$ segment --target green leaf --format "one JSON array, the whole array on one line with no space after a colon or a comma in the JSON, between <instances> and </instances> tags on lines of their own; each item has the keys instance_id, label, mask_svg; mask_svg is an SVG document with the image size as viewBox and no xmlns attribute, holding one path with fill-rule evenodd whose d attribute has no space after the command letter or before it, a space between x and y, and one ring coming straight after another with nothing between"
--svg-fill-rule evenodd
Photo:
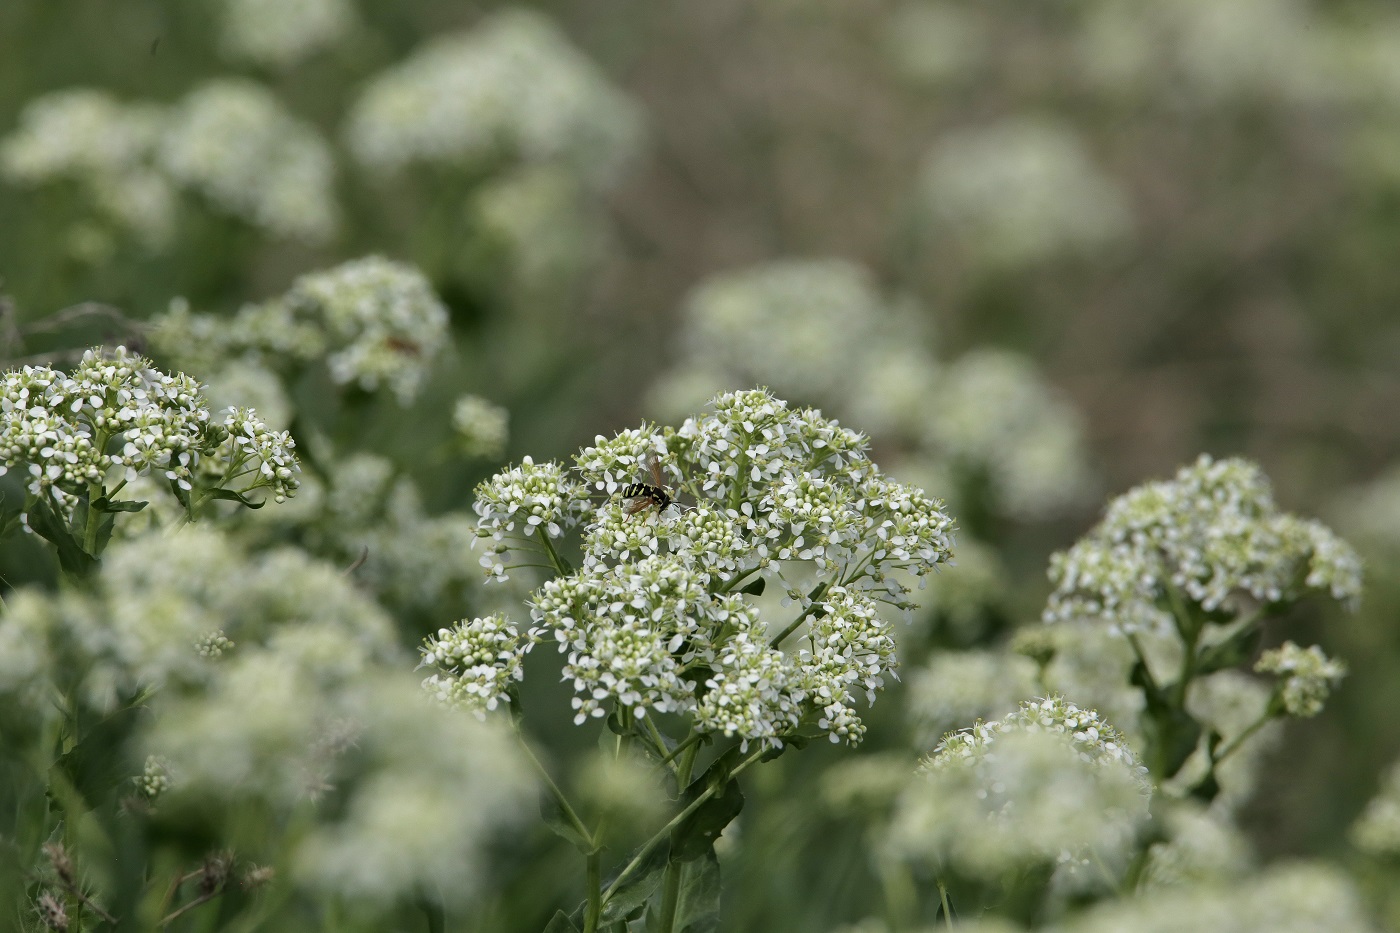
<instances>
[{"instance_id":1,"label":"green leaf","mask_svg":"<svg viewBox=\"0 0 1400 933\"><path fill-rule=\"evenodd\" d=\"M99 498L93 502L93 508L98 511L115 513L124 512L132 513L141 511L150 503L146 501L128 500L113 500L105 496Z\"/></svg>"},{"instance_id":2,"label":"green leaf","mask_svg":"<svg viewBox=\"0 0 1400 933\"><path fill-rule=\"evenodd\" d=\"M126 706L104 718L83 732L78 742L56 761L53 768L62 773L89 807L95 807L103 803L129 780L133 773L131 764L124 753L124 747L139 723L140 717L146 712L142 706Z\"/></svg>"},{"instance_id":3,"label":"green leaf","mask_svg":"<svg viewBox=\"0 0 1400 933\"><path fill-rule=\"evenodd\" d=\"M681 933L714 933L720 929L721 873L716 855L712 846L703 856L686 863L683 867L676 912L675 927Z\"/></svg>"},{"instance_id":4,"label":"green leaf","mask_svg":"<svg viewBox=\"0 0 1400 933\"><path fill-rule=\"evenodd\" d=\"M760 577L740 589L739 592L743 594L758 596L762 595L766 587L766 578Z\"/></svg>"},{"instance_id":5,"label":"green leaf","mask_svg":"<svg viewBox=\"0 0 1400 933\"><path fill-rule=\"evenodd\" d=\"M726 826L740 814L744 804L744 798L736 780L728 777L737 753L737 748L717 759L703 775L689 786L680 798L682 806L688 805L709 788L717 788L716 793L702 804L673 831L672 859L678 861L688 861L702 856L712 848Z\"/></svg>"},{"instance_id":6,"label":"green leaf","mask_svg":"<svg viewBox=\"0 0 1400 933\"><path fill-rule=\"evenodd\" d=\"M193 509L193 503L190 495L190 491L181 486L177 480L171 479L169 482L169 486L173 494L185 510L187 519L193 521L195 517Z\"/></svg>"},{"instance_id":7,"label":"green leaf","mask_svg":"<svg viewBox=\"0 0 1400 933\"><path fill-rule=\"evenodd\" d=\"M669 847L664 843L654 847L630 878L618 887L603 905L600 919L602 923L613 923L634 919L645 907L648 900L661 883L669 856Z\"/></svg>"},{"instance_id":8,"label":"green leaf","mask_svg":"<svg viewBox=\"0 0 1400 933\"><path fill-rule=\"evenodd\" d=\"M266 500L260 501L251 500L244 495L232 490L221 488L215 488L208 491L208 496L213 499L237 502L251 509L260 509L266 504Z\"/></svg>"},{"instance_id":9,"label":"green leaf","mask_svg":"<svg viewBox=\"0 0 1400 933\"><path fill-rule=\"evenodd\" d=\"M55 546L61 567L65 572L75 576L85 576L92 572L97 565L96 559L85 552L77 539L73 537L67 525L56 515L47 501L39 499L33 502L28 511L28 526L41 537L49 541Z\"/></svg>"},{"instance_id":10,"label":"green leaf","mask_svg":"<svg viewBox=\"0 0 1400 933\"><path fill-rule=\"evenodd\" d=\"M583 835L568 817L555 797L547 793L540 796L540 809L543 820L551 830L569 842L586 855L592 852L595 847L591 839Z\"/></svg>"},{"instance_id":11,"label":"green leaf","mask_svg":"<svg viewBox=\"0 0 1400 933\"><path fill-rule=\"evenodd\" d=\"M557 910L554 915L544 929L542 933L579 933L578 929L571 920L569 916L563 910Z\"/></svg>"},{"instance_id":12,"label":"green leaf","mask_svg":"<svg viewBox=\"0 0 1400 933\"><path fill-rule=\"evenodd\" d=\"M1170 702L1164 689L1154 687L1140 660L1133 668L1132 683L1141 688L1145 699L1146 715L1142 721L1142 728L1147 745L1146 762L1152 774L1159 779L1169 778L1176 774L1195 749L1201 734L1201 727L1191 715Z\"/></svg>"}]
</instances>

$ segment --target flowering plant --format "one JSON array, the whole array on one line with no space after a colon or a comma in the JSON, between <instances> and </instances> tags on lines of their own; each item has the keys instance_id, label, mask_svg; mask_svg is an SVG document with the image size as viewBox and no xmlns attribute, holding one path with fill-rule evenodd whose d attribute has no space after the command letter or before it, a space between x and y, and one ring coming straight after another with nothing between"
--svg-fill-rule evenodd
<instances>
[{"instance_id":1,"label":"flowering plant","mask_svg":"<svg viewBox=\"0 0 1400 933\"><path fill-rule=\"evenodd\" d=\"M818 737L855 744L864 736L858 698L871 703L897 667L890 610L911 611L909 584L951 558L953 523L937 500L886 477L870 459L865 438L812 410L793 409L762 389L718 395L711 413L670 430L644 426L596 441L577 455L573 469L526 460L480 485L475 505L484 568L497 581L524 567L542 567L552 574L528 599L529 625L523 627L501 614L461 622L424 642L425 687L444 701L484 714L506 703L518 712L524 655L543 639L558 643L577 725L603 718L619 743L649 756L675 790L676 813L603 885L601 870L603 826L589 827L553 783L559 831L588 855L588 897L576 914L586 933L641 914L652 901L657 930L683 929L719 881L713 843L743 805L736 779L750 765ZM574 553L566 544L574 529L581 531ZM716 746L702 772L701 749ZM558 930L573 928L574 919L560 916ZM644 482L652 465L662 482Z\"/></svg>"}]
</instances>

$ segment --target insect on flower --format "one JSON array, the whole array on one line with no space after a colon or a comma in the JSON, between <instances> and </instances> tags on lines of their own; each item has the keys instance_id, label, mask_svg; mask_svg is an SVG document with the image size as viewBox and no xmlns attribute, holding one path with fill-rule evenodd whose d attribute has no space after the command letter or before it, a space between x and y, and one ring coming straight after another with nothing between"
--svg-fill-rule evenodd
<instances>
[{"instance_id":1,"label":"insect on flower","mask_svg":"<svg viewBox=\"0 0 1400 933\"><path fill-rule=\"evenodd\" d=\"M653 483L634 482L621 489L621 497L633 500L625 510L626 517L630 517L654 505L659 516L675 502L663 480L658 460L654 456L650 462L650 467Z\"/></svg>"}]
</instances>

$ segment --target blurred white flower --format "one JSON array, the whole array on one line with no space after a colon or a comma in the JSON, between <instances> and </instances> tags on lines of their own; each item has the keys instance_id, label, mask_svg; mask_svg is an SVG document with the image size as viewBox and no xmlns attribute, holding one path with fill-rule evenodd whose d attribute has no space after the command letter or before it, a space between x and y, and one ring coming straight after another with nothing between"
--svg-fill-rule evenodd
<instances>
[{"instance_id":1,"label":"blurred white flower","mask_svg":"<svg viewBox=\"0 0 1400 933\"><path fill-rule=\"evenodd\" d=\"M347 132L351 149L367 167L393 172L413 162L464 165L490 164L498 159L563 163L593 184L608 185L639 147L640 119L635 107L544 15L521 8L508 8L493 14L470 33L437 38L404 62L373 79L350 113Z\"/></svg>"},{"instance_id":2,"label":"blurred white flower","mask_svg":"<svg viewBox=\"0 0 1400 933\"><path fill-rule=\"evenodd\" d=\"M181 185L201 193L220 208L279 237L321 243L328 240L337 228L339 211L334 192L335 167L330 150L314 128L291 115L270 92L255 83L240 79L224 79L204 84L173 106L158 149L161 166Z\"/></svg>"},{"instance_id":3,"label":"blurred white flower","mask_svg":"<svg viewBox=\"0 0 1400 933\"><path fill-rule=\"evenodd\" d=\"M1181 469L1173 480L1143 484L1111 502L1103 521L1068 551L1052 556L1050 575L1055 588L1044 612L1046 622L1077 618L1100 619L1124 631L1167 630L1173 624L1165 608L1173 592L1207 614L1224 609L1228 600L1241 592L1263 605L1285 603L1315 592L1352 605L1360 596L1362 564L1353 550L1322 524L1278 511L1266 478L1256 465L1239 459L1213 460L1204 454L1192 465Z\"/></svg>"},{"instance_id":4,"label":"blurred white flower","mask_svg":"<svg viewBox=\"0 0 1400 933\"><path fill-rule=\"evenodd\" d=\"M230 58L249 60L262 65L286 67L314 52L337 42L347 34L356 21L354 9L349 0L221 0L220 47Z\"/></svg>"},{"instance_id":5,"label":"blurred white flower","mask_svg":"<svg viewBox=\"0 0 1400 933\"><path fill-rule=\"evenodd\" d=\"M1145 771L1119 733L1095 713L1059 698L1027 701L1006 717L948 735L922 767L926 779L909 785L896 807L887 841L894 854L973 876L994 879L1011 870L1045 866L1055 870L1054 886L1063 890L1113 889L1133 852L1139 828L1147 821L1151 787Z\"/></svg>"},{"instance_id":6,"label":"blurred white flower","mask_svg":"<svg viewBox=\"0 0 1400 933\"><path fill-rule=\"evenodd\" d=\"M21 114L18 128L0 143L0 175L13 182L31 187L66 180L80 184L99 212L130 231L149 248L159 248L168 243L174 224L175 191L155 164L155 150L164 125L164 111L157 105L123 103L101 91L78 89L48 93L29 102Z\"/></svg>"},{"instance_id":7,"label":"blurred white flower","mask_svg":"<svg viewBox=\"0 0 1400 933\"><path fill-rule=\"evenodd\" d=\"M1194 885L1177 886L1099 905L1052 929L1057 933L1118 933L1129 930L1139 933L1199 933L1206 930L1240 933L1379 933L1353 885L1338 870L1315 863L1280 864L1253 878L1222 883L1217 879Z\"/></svg>"},{"instance_id":8,"label":"blurred white flower","mask_svg":"<svg viewBox=\"0 0 1400 933\"><path fill-rule=\"evenodd\" d=\"M984 127L957 131L944 136L925 158L916 195L921 220L926 224L938 249L956 250L973 263L995 269L1020 269L1046 261L1110 248L1131 236L1132 210L1118 185L1094 164L1073 129L1044 119L1017 117Z\"/></svg>"}]
</instances>

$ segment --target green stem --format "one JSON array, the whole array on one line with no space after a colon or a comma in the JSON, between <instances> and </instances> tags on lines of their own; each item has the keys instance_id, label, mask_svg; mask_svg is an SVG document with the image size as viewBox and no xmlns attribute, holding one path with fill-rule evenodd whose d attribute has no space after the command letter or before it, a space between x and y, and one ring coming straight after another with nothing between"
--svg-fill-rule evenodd
<instances>
[{"instance_id":1,"label":"green stem","mask_svg":"<svg viewBox=\"0 0 1400 933\"><path fill-rule=\"evenodd\" d=\"M664 766L673 761L677 756L690 749L704 738L703 733L692 733L690 736L664 756L658 764Z\"/></svg>"},{"instance_id":2,"label":"green stem","mask_svg":"<svg viewBox=\"0 0 1400 933\"><path fill-rule=\"evenodd\" d=\"M1268 708L1262 716L1234 738L1213 758L1212 765L1218 765L1237 750L1246 741L1278 714L1272 701Z\"/></svg>"},{"instance_id":3,"label":"green stem","mask_svg":"<svg viewBox=\"0 0 1400 933\"><path fill-rule=\"evenodd\" d=\"M1149 689L1158 693L1160 689L1152 672L1151 667L1147 660L1145 653L1135 633L1127 632L1126 637L1143 670L1145 679Z\"/></svg>"},{"instance_id":4,"label":"green stem","mask_svg":"<svg viewBox=\"0 0 1400 933\"><path fill-rule=\"evenodd\" d=\"M544 782L549 791L573 828L596 849L597 845L595 835L583 823L565 796L536 756L522 735L517 731L517 738L527 757Z\"/></svg>"},{"instance_id":5,"label":"green stem","mask_svg":"<svg viewBox=\"0 0 1400 933\"><path fill-rule=\"evenodd\" d=\"M755 567L737 575L733 578L716 589L716 595L724 595L734 590L734 588L747 579L761 568Z\"/></svg>"},{"instance_id":6,"label":"green stem","mask_svg":"<svg viewBox=\"0 0 1400 933\"><path fill-rule=\"evenodd\" d=\"M812 613L816 606L815 601L823 595L828 584L824 582L814 587L807 597L808 605L798 617L774 638L770 641L771 647L779 647L783 641L795 631Z\"/></svg>"},{"instance_id":7,"label":"green stem","mask_svg":"<svg viewBox=\"0 0 1400 933\"><path fill-rule=\"evenodd\" d=\"M662 900L660 911L660 923L657 933L673 933L684 864L670 859L664 871ZM699 745L691 745L682 758L677 769L678 786L684 789L690 782ZM673 831L671 839L673 848L677 840Z\"/></svg>"},{"instance_id":8,"label":"green stem","mask_svg":"<svg viewBox=\"0 0 1400 933\"><path fill-rule=\"evenodd\" d=\"M541 525L536 527L536 531L543 545L548 557L556 572L561 576L568 576L568 571L566 566L555 549L544 526Z\"/></svg>"},{"instance_id":9,"label":"green stem","mask_svg":"<svg viewBox=\"0 0 1400 933\"><path fill-rule=\"evenodd\" d=\"M668 754L665 744L664 738L649 715L643 718L649 734L661 758L661 762L663 766L670 764L674 756L674 751Z\"/></svg>"},{"instance_id":10,"label":"green stem","mask_svg":"<svg viewBox=\"0 0 1400 933\"><path fill-rule=\"evenodd\" d=\"M664 826L645 842L603 893L604 905L614 895L617 890L640 866L653 849L662 841L668 838L671 832L721 789L722 785L716 784L703 791L688 805L678 813ZM730 779L734 778L764 754L765 749L761 748L742 761L730 773Z\"/></svg>"},{"instance_id":11,"label":"green stem","mask_svg":"<svg viewBox=\"0 0 1400 933\"><path fill-rule=\"evenodd\" d=\"M937 883L942 911L945 921L946 928L951 931L953 928L952 916L946 886L940 878Z\"/></svg>"},{"instance_id":12,"label":"green stem","mask_svg":"<svg viewBox=\"0 0 1400 933\"><path fill-rule=\"evenodd\" d=\"M596 848L587 857L587 901L585 911L583 933L596 933L600 919L602 906L601 883L601 848Z\"/></svg>"},{"instance_id":13,"label":"green stem","mask_svg":"<svg viewBox=\"0 0 1400 933\"><path fill-rule=\"evenodd\" d=\"M88 483L88 505L84 530L83 547L84 552L91 556L96 557L97 536L99 527L99 513L94 507L95 501L102 497L102 487L100 483Z\"/></svg>"}]
</instances>

